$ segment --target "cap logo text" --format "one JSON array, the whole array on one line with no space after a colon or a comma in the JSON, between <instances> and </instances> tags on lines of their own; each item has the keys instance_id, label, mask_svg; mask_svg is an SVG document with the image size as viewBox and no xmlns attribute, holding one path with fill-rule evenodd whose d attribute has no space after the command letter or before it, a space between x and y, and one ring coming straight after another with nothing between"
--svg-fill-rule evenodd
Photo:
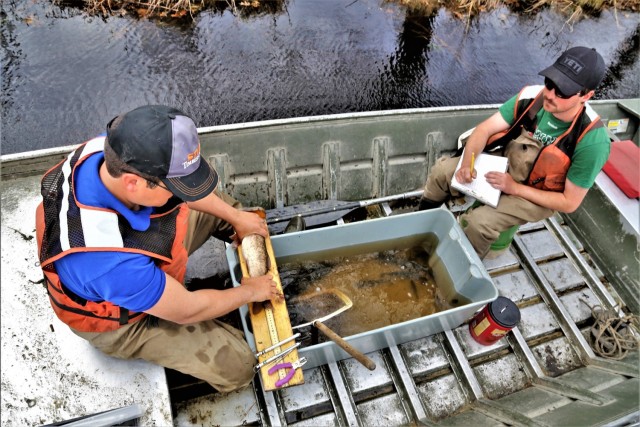
<instances>
[{"instance_id":1,"label":"cap logo text","mask_svg":"<svg viewBox=\"0 0 640 427\"><path fill-rule=\"evenodd\" d=\"M570 57L567 57L563 59L563 65L570 69L573 73L577 75L581 73L581 72L584 68L584 65L578 61Z\"/></svg>"},{"instance_id":2,"label":"cap logo text","mask_svg":"<svg viewBox=\"0 0 640 427\"><path fill-rule=\"evenodd\" d=\"M183 168L185 169L199 160L200 156L200 147L198 146L195 150L187 155L187 161L183 163Z\"/></svg>"}]
</instances>

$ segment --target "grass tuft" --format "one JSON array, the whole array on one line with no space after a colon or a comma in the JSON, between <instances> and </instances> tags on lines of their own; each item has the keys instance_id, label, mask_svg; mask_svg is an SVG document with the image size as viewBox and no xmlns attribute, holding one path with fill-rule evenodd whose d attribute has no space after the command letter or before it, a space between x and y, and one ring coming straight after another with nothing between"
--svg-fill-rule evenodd
<instances>
[{"instance_id":1,"label":"grass tuft","mask_svg":"<svg viewBox=\"0 0 640 427\"><path fill-rule=\"evenodd\" d=\"M504 6L518 12L534 13L544 8L551 8L566 15L568 24L572 24L589 15L597 15L600 11L610 8L616 11L640 11L640 0L384 0L385 3L395 3L409 8L412 12L427 16L435 15L441 8L445 8L457 18L469 21L480 14ZM286 9L285 3L290 0L80 0L87 12L105 16L116 14L133 13L141 18L180 19L191 19L199 12L206 9L229 10L236 15L247 16L258 13L272 13ZM52 0L61 3L69 0Z\"/></svg>"}]
</instances>

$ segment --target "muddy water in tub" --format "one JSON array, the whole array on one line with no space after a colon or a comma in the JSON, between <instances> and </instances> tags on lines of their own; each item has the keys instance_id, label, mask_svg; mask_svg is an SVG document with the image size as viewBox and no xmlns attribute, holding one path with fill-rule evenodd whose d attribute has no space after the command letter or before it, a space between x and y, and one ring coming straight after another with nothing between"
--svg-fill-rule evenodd
<instances>
[{"instance_id":1,"label":"muddy water in tub","mask_svg":"<svg viewBox=\"0 0 640 427\"><path fill-rule=\"evenodd\" d=\"M445 301L427 264L428 255L422 247L413 247L408 249L398 249L345 256L339 256L320 261L309 260L287 263L279 266L279 272L288 301L332 289L339 289L352 300L354 307L325 322L331 328L340 335L344 337L422 317L463 304L462 298L455 298ZM292 325L301 324L314 319L307 318L309 311L316 313L324 309L320 307L307 307L303 304L289 304L289 310ZM317 299L300 298L307 301L313 301ZM327 307L325 315L331 311Z\"/></svg>"}]
</instances>

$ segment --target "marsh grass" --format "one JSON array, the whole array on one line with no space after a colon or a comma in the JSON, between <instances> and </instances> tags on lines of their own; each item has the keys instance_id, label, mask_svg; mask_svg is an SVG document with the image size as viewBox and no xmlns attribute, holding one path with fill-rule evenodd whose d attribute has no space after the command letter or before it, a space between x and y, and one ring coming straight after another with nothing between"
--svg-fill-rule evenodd
<instances>
[{"instance_id":1,"label":"marsh grass","mask_svg":"<svg viewBox=\"0 0 640 427\"><path fill-rule=\"evenodd\" d=\"M469 21L480 13L504 6L518 12L527 13L535 13L548 7L567 16L567 23L571 24L587 16L596 15L602 10L610 8L616 11L640 11L640 0L383 0L387 3L399 4L425 16L433 15L441 8L445 8L457 18ZM78 0L88 12L105 16L113 14L133 13L142 18L179 19L190 19L204 9L230 10L236 16L250 16L256 14L281 11L285 9L287 0ZM65 0L53 0L59 2Z\"/></svg>"},{"instance_id":2,"label":"marsh grass","mask_svg":"<svg viewBox=\"0 0 640 427\"><path fill-rule=\"evenodd\" d=\"M107 16L117 14L134 14L141 18L172 19L190 19L203 10L209 9L224 10L229 9L235 15L245 16L259 13L280 11L285 0L77 0L76 3L81 3L83 8L92 14ZM54 2L62 2L66 0L54 0Z\"/></svg>"},{"instance_id":3,"label":"marsh grass","mask_svg":"<svg viewBox=\"0 0 640 427\"><path fill-rule=\"evenodd\" d=\"M504 6L518 12L533 13L549 7L568 16L574 16L576 20L588 15L596 14L605 9L610 9L630 11L640 11L640 0L385 0L386 2L400 4L412 9L422 11L428 14L433 14L443 7L459 18L468 18L476 16L480 13L490 11L496 8Z\"/></svg>"}]
</instances>

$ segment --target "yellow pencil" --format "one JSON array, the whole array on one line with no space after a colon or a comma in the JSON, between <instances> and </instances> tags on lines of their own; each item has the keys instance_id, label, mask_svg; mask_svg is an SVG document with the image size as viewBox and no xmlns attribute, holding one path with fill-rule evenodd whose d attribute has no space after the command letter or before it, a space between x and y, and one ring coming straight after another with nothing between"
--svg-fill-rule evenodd
<instances>
[{"instance_id":1,"label":"yellow pencil","mask_svg":"<svg viewBox=\"0 0 640 427\"><path fill-rule=\"evenodd\" d=\"M475 153L473 152L472 151L471 158L471 164L470 166L471 174L473 177L474 165L475 157Z\"/></svg>"}]
</instances>

